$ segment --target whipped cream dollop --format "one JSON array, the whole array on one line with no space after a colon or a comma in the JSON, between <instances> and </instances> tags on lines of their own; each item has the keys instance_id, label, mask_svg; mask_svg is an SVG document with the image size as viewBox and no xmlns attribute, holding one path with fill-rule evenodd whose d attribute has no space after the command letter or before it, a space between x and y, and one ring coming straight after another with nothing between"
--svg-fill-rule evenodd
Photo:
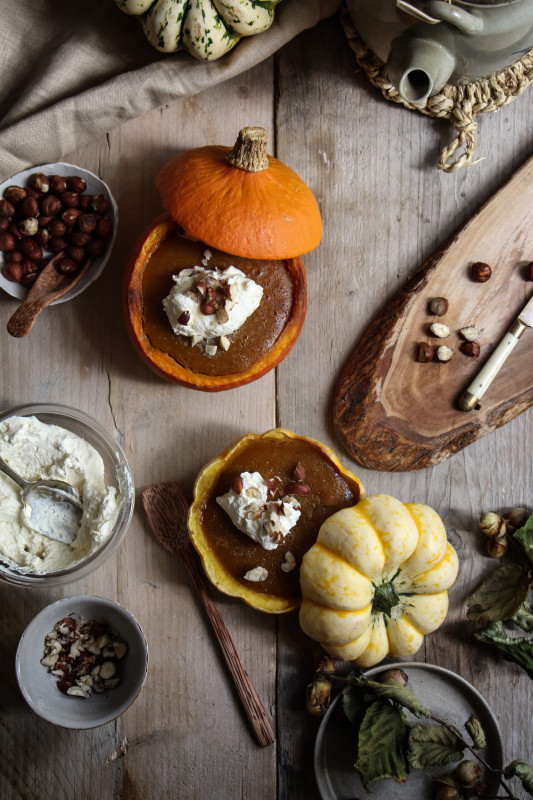
<instances>
[{"instance_id":1,"label":"whipped cream dollop","mask_svg":"<svg viewBox=\"0 0 533 800\"><path fill-rule=\"evenodd\" d=\"M193 345L219 338L224 349L228 349L229 343L228 336L237 331L259 306L263 293L263 288L237 268L230 266L223 270L207 267L210 255L206 250L206 256L203 260L204 265L181 270L177 275L173 275L174 285L169 293L163 300L163 306L171 326L175 334L190 337Z\"/></svg>"},{"instance_id":2,"label":"whipped cream dollop","mask_svg":"<svg viewBox=\"0 0 533 800\"><path fill-rule=\"evenodd\" d=\"M216 501L230 517L236 527L267 550L276 549L286 536L296 524L301 514L300 505L294 496L287 495L280 499L270 499L269 487L259 472L243 472L239 475L242 482L242 489L238 493L232 488L225 494L216 498Z\"/></svg>"},{"instance_id":3,"label":"whipped cream dollop","mask_svg":"<svg viewBox=\"0 0 533 800\"><path fill-rule=\"evenodd\" d=\"M57 479L68 482L80 492L83 504L83 515L77 535L72 544L53 540L33 530L25 520L20 487L0 471L0 558L10 566L25 572L45 573L67 568L81 561L98 549L110 536L120 508L115 488L106 486L104 462L98 452L86 440L59 426L46 424L35 417L12 416L0 423L0 454L8 464L26 480L33 481L40 478Z\"/></svg>"}]
</instances>

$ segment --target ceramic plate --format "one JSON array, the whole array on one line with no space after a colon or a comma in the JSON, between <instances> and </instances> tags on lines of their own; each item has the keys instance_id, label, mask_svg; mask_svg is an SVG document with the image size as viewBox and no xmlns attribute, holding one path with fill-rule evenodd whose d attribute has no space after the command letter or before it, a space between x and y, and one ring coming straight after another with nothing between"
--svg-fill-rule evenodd
<instances>
[{"instance_id":1,"label":"ceramic plate","mask_svg":"<svg viewBox=\"0 0 533 800\"><path fill-rule=\"evenodd\" d=\"M108 215L113 224L113 233L107 241L107 246L105 252L100 258L94 259L87 271L71 291L55 301L51 305L62 303L72 299L78 295L100 276L108 260L112 250L116 235L118 223L118 208L111 192L106 183L93 173L76 165L63 162L35 166L20 172L0 184L0 198L8 186L15 185L25 187L29 176L36 172L41 172L48 176L54 175L69 176L79 176L86 180L87 186L86 193L90 195L105 194L109 201L109 208ZM13 297L22 300L27 296L28 290L19 283L7 280L1 272L4 262L4 254L0 251L0 287ZM45 255L49 253L45 249Z\"/></svg>"},{"instance_id":2,"label":"ceramic plate","mask_svg":"<svg viewBox=\"0 0 533 800\"><path fill-rule=\"evenodd\" d=\"M353 765L356 758L355 743L350 743L350 728L336 715L337 697L322 720L317 736L314 759L316 779L322 800L352 800L356 797L362 800L408 800L433 796L434 777L453 771L456 765L432 768L425 771L413 770L405 783L398 783L391 779L371 783L371 792L365 790ZM485 731L488 744L483 754L495 768L501 769L503 765L503 747L501 733L496 719L484 699L474 687L458 675L441 667L422 663L399 663L382 665L365 672L368 677L393 668L403 669L409 677L408 689L436 715L455 725L462 731L465 723L472 713L479 719ZM485 776L487 794L493 796L497 795L498 781L490 776ZM415 719L410 713L406 712L409 724L425 721ZM463 757L468 758L468 750Z\"/></svg>"}]
</instances>

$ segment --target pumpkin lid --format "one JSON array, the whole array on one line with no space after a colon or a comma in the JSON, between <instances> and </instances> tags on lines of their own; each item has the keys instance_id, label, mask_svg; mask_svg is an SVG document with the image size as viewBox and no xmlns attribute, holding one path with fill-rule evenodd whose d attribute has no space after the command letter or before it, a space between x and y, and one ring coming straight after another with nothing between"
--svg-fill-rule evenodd
<instances>
[{"instance_id":1,"label":"pumpkin lid","mask_svg":"<svg viewBox=\"0 0 533 800\"><path fill-rule=\"evenodd\" d=\"M266 152L266 131L260 127L248 127L241 130L234 147L206 146L181 153L165 165L156 177L156 185L165 208L186 233L224 252L253 259L280 259L293 258L310 251L319 244L322 234L322 222L317 200L309 188L293 170Z\"/></svg>"}]
</instances>

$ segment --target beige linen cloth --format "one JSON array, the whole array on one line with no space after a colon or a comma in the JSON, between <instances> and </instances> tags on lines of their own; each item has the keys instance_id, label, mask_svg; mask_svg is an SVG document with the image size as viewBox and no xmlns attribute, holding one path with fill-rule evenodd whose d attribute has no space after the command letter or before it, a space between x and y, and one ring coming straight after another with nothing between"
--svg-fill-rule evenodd
<instances>
[{"instance_id":1,"label":"beige linen cloth","mask_svg":"<svg viewBox=\"0 0 533 800\"><path fill-rule=\"evenodd\" d=\"M0 72L2 79L0 94L0 180L4 180L23 168L60 159L62 155L106 133L125 121L181 97L192 95L241 73L270 56L299 33L336 11L341 0L283 0L277 7L273 26L265 33L242 39L230 53L215 62L198 61L185 53L161 54L148 44L138 20L123 13L113 0L8 0L2 3L2 23L0 33Z\"/></svg>"}]
</instances>

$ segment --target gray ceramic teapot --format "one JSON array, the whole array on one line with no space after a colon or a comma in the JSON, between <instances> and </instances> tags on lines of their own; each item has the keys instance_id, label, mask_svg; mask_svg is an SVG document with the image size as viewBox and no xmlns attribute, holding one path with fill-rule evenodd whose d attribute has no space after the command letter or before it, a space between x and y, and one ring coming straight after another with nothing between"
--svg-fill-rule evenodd
<instances>
[{"instance_id":1,"label":"gray ceramic teapot","mask_svg":"<svg viewBox=\"0 0 533 800\"><path fill-rule=\"evenodd\" d=\"M359 34L369 48L386 63L389 77L404 101L417 105L424 105L429 97L438 92L447 82L456 85L471 82L503 69L518 60L533 47L533 0L430 0L346 0L350 15Z\"/></svg>"}]
</instances>

